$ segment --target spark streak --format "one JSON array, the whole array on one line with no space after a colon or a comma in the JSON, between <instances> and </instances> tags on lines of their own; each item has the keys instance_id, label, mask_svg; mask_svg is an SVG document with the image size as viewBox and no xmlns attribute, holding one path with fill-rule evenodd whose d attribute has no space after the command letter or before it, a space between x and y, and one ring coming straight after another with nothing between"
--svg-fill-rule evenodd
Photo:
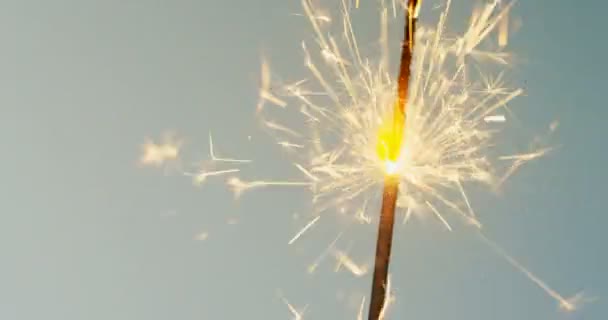
<instances>
[{"instance_id":1,"label":"spark streak","mask_svg":"<svg viewBox=\"0 0 608 320\"><path fill-rule=\"evenodd\" d=\"M334 256L338 262L336 268L337 272L343 266L354 275L357 277L360 277L367 274L368 268L364 265L359 265L354 262L346 253L340 250L334 250Z\"/></svg>"},{"instance_id":2,"label":"spark streak","mask_svg":"<svg viewBox=\"0 0 608 320\"><path fill-rule=\"evenodd\" d=\"M274 181L260 181L262 180L246 182L242 180L237 177L234 177L228 180L228 185L232 188L236 198L238 198L242 193L251 189L272 186L289 186L293 187L306 186L311 186L311 183L307 182L296 182Z\"/></svg>"},{"instance_id":3,"label":"spark streak","mask_svg":"<svg viewBox=\"0 0 608 320\"><path fill-rule=\"evenodd\" d=\"M213 139L211 133L209 133L209 154L211 158L212 161L222 162L235 163L248 163L252 162L252 160L238 159L229 158L225 158L217 156L215 150L214 152L214 148Z\"/></svg>"},{"instance_id":4,"label":"spark streak","mask_svg":"<svg viewBox=\"0 0 608 320\"><path fill-rule=\"evenodd\" d=\"M357 320L363 320L363 315L365 304L365 297L363 297L361 302L360 305L357 317Z\"/></svg>"},{"instance_id":5,"label":"spark streak","mask_svg":"<svg viewBox=\"0 0 608 320\"><path fill-rule=\"evenodd\" d=\"M296 309L284 296L279 297L287 307L289 310L292 316L292 320L302 320L303 316L306 311L308 307L308 305L307 305L301 310Z\"/></svg>"},{"instance_id":6,"label":"spark streak","mask_svg":"<svg viewBox=\"0 0 608 320\"><path fill-rule=\"evenodd\" d=\"M300 230L288 243L288 245L290 245L294 243L296 241L309 229L319 220L321 216L318 216L313 219Z\"/></svg>"},{"instance_id":7,"label":"spark streak","mask_svg":"<svg viewBox=\"0 0 608 320\"><path fill-rule=\"evenodd\" d=\"M504 115L494 115L492 116L486 116L484 119L485 122L494 122L501 123L506 121L506 119Z\"/></svg>"},{"instance_id":8,"label":"spark streak","mask_svg":"<svg viewBox=\"0 0 608 320\"><path fill-rule=\"evenodd\" d=\"M316 269L321 262L334 248L339 239L342 237L343 233L339 233L334 239L326 248L308 268L308 273L314 273Z\"/></svg>"},{"instance_id":9,"label":"spark streak","mask_svg":"<svg viewBox=\"0 0 608 320\"><path fill-rule=\"evenodd\" d=\"M193 178L194 182L196 185L200 185L205 182L208 177L213 176L217 176L224 175L232 173L236 173L240 171L240 169L225 169L227 170L207 171L201 171L193 174L191 173L185 173L185 175L194 177Z\"/></svg>"},{"instance_id":10,"label":"spark streak","mask_svg":"<svg viewBox=\"0 0 608 320\"><path fill-rule=\"evenodd\" d=\"M492 248L495 252L506 260L510 264L540 288L551 297L557 301L562 309L569 312L576 310L577 307L573 300L579 300L577 299L568 299L559 294L558 292L553 289L542 280L526 268L520 263L511 256L503 249L494 242L490 240L480 232L479 235L483 242Z\"/></svg>"}]
</instances>

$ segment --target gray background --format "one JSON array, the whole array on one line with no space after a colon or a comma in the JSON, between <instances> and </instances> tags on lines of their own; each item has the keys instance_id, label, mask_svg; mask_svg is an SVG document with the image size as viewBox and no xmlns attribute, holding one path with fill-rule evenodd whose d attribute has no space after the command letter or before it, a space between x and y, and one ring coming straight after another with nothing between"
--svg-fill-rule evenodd
<instances>
[{"instance_id":1,"label":"gray background","mask_svg":"<svg viewBox=\"0 0 608 320\"><path fill-rule=\"evenodd\" d=\"M148 1L4 0L0 4L0 163L2 181L0 203L0 319L286 319L290 314L278 297L278 289L299 308L309 303L309 319L353 319L355 310L336 300L336 291L366 293L370 277L355 279L347 273L332 274L333 263L328 259L314 276L306 275L306 267L341 227L339 220L321 225L295 250L285 244L303 222L292 220L293 212L305 213L307 194L298 190L267 191L245 196L236 203L219 178L197 190L182 176L163 177L160 172L136 167L140 143L171 128L189 140L187 160L205 156L207 133L212 130L224 152L267 159L251 177L284 176L293 172L253 119L260 57L266 52L283 74L302 72L298 40L306 36L306 22L290 14L300 12L298 0L232 1ZM473 197L489 235L561 293L568 296L584 289L600 300L571 315L561 314L551 299L482 244L465 226L447 234L437 223L416 223L398 230L393 268L399 303L392 312L393 319L605 319L608 287L605 227L608 221L605 208L607 175L605 86L607 45L604 37L606 4L602 1L519 1L513 14L523 19L523 27L511 42L511 49L523 58L514 70L529 94L511 104L526 128L541 134L555 118L562 124L551 142L562 147L540 162L531 163L507 184L501 197L481 192ZM353 255L363 260L371 258L374 227L353 232ZM192 240L202 230L210 233L206 241ZM458 9L452 19L465 16ZM227 224L228 219L239 219L236 225ZM363 25L367 14L358 14Z\"/></svg>"}]
</instances>

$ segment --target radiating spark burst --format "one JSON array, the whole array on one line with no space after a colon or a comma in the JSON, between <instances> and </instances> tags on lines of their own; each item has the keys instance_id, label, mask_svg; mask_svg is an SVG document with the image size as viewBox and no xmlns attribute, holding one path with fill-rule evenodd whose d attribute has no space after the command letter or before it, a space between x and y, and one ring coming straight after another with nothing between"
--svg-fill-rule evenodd
<instances>
[{"instance_id":1,"label":"radiating spark burst","mask_svg":"<svg viewBox=\"0 0 608 320\"><path fill-rule=\"evenodd\" d=\"M475 10L467 30L460 35L446 33L446 23L451 2L447 1L435 28L421 26L418 33L406 121L403 136L395 137L392 131L393 104L395 100L396 84L389 65L388 42L388 6L382 8L380 46L376 54L366 55L360 50L346 2L343 2L339 36L333 36L332 18L327 18L327 12L319 13L309 0L303 0L302 5L316 37L314 42L303 42L304 65L310 73L310 78L286 84L273 83L267 61L263 63L259 110L262 124L276 136L279 144L288 149L298 149L295 165L303 175L299 181L244 181L234 177L229 183L237 195L252 188L276 185L303 185L311 188L316 209L320 212L369 198L387 174L399 176L401 186L399 206L406 214L411 207L433 213L449 228L448 218L443 216L445 209L458 214L465 222L480 226L464 191L463 185L478 183L490 186L497 185L522 164L533 159L523 155L492 157L490 151L501 128L494 125L504 125L507 116L499 112L513 99L523 93L522 89L512 89L504 84L502 68L494 74L483 72L485 64L501 66L507 62L509 56L498 44L493 51L488 41L510 9L510 4L499 9L499 1L488 3ZM284 115L268 119L278 111L300 115L301 123L283 123ZM389 147L397 139L403 142L397 159L391 159ZM502 175L496 163L511 169ZM272 110L263 107L265 102L281 108ZM512 165L502 165L498 160L511 160ZM453 197L453 192L461 195L460 200Z\"/></svg>"},{"instance_id":2,"label":"radiating spark burst","mask_svg":"<svg viewBox=\"0 0 608 320\"><path fill-rule=\"evenodd\" d=\"M398 205L408 221L415 211L432 214L451 232L452 227L446 214L454 214L466 223L482 228L464 188L472 184L486 185L489 189L497 188L522 165L547 153L550 148L540 148L524 154L496 156L496 143L509 114L507 104L523 93L522 89L508 87L503 74L511 56L504 49L508 43L508 15L512 4L504 5L498 0L485 3L474 10L466 30L460 34L448 33L446 24L452 0L446 0L435 27L419 26L416 42L405 124L401 135L395 135L392 122L397 84L390 68L388 37L390 7L395 17L402 2L394 0L387 6L382 2L379 48L376 53L366 54L360 48L346 0L342 1L341 18L336 20L307 0L302 0L304 14L312 27L315 41L302 41L304 66L309 72L309 78L285 84L273 82L269 65L265 60L262 65L262 79L258 112L262 123L277 138L278 144L288 149L296 149L295 167L302 173L301 180L279 181L245 181L234 177L228 182L237 196L253 188L273 186L307 186L312 192L312 198L317 214L357 203L366 204L388 175L399 177L400 191ZM568 311L575 307L553 291L546 291ZM343 254L338 259L356 275L360 270ZM294 242L317 221L317 216L289 241ZM364 211L357 210L357 221L370 223ZM314 270L320 260L335 246L335 240L309 270ZM286 114L298 114L300 121L295 123L276 119L294 119ZM398 152L391 152L394 145L400 146ZM280 108L264 108L265 103ZM503 255L512 265L514 260Z\"/></svg>"},{"instance_id":3,"label":"radiating spark burst","mask_svg":"<svg viewBox=\"0 0 608 320\"><path fill-rule=\"evenodd\" d=\"M503 49L508 45L510 4L505 5L499 0L490 1L475 9L464 32L458 34L448 31L447 22L452 0L433 8L441 10L436 26L418 26L405 123L402 135L396 136L392 130L397 84L389 60L389 19L398 15L400 0L392 0L388 5L381 0L380 31L377 48L368 52L362 49L350 16L350 4L343 0L340 19L333 18L328 12L314 6L311 0L302 0L303 15L312 26L314 41L302 41L304 68L310 73L306 79L284 83L273 81L269 62L262 60L261 83L257 111L261 123L276 139L276 143L293 155L293 166L301 175L287 180L257 180L247 181L236 175L249 161L216 156L211 134L209 138L209 161L195 171L185 174L192 177L196 183L203 183L208 177L230 175L227 182L236 196L253 189L268 187L304 187L310 190L316 214L288 243L292 244L319 222L322 213L355 208L354 221L370 225L372 218L366 211L367 203L376 197L386 175L399 177L400 192L397 204L407 223L414 216L425 214L435 217L447 230L452 230L450 214L478 228L482 227L465 192L468 186L476 184L492 189L497 188L524 164L549 152L551 148L541 147L521 154L496 156L501 129L507 125L511 111L507 107L508 103L523 93L523 89L510 87L504 79L511 55ZM146 143L141 164L159 166L178 157L180 144L166 140L163 144ZM488 244L520 271L557 301L564 310L572 311L583 298L579 295L569 299L562 297L489 240ZM307 270L312 274L322 260L333 253L338 262L356 276L367 272L335 246L344 233L340 232ZM399 145L399 152L391 154L390 146ZM296 318L302 316L285 301ZM551 125L551 132L557 128L556 123ZM386 300L387 305L393 301L392 297Z\"/></svg>"}]
</instances>

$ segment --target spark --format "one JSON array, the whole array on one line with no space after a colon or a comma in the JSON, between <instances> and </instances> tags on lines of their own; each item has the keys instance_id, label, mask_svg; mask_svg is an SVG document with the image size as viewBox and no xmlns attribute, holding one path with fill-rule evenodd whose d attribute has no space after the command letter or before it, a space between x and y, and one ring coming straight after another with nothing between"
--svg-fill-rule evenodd
<instances>
[{"instance_id":1,"label":"spark","mask_svg":"<svg viewBox=\"0 0 608 320\"><path fill-rule=\"evenodd\" d=\"M305 148L304 145L292 143L288 141L279 141L278 144L286 149L303 149Z\"/></svg>"},{"instance_id":2,"label":"spark","mask_svg":"<svg viewBox=\"0 0 608 320\"><path fill-rule=\"evenodd\" d=\"M288 245L290 245L294 243L296 241L307 231L319 220L321 216L317 216L313 219L300 230L288 243Z\"/></svg>"},{"instance_id":3,"label":"spark","mask_svg":"<svg viewBox=\"0 0 608 320\"><path fill-rule=\"evenodd\" d=\"M285 126L284 126L272 121L266 121L265 124L269 129L275 130L279 132L287 133L295 137L302 137L302 135L295 131Z\"/></svg>"},{"instance_id":4,"label":"spark","mask_svg":"<svg viewBox=\"0 0 608 320\"><path fill-rule=\"evenodd\" d=\"M299 164L295 164L296 167L309 178L314 181L318 181L318 178L312 174L301 165Z\"/></svg>"},{"instance_id":5,"label":"spark","mask_svg":"<svg viewBox=\"0 0 608 320\"><path fill-rule=\"evenodd\" d=\"M395 297L392 292L391 287L391 281L390 274L387 278L386 284L386 292L387 296L383 304L379 315L378 320L382 320L385 319L385 316L388 311L389 307L392 305L395 300Z\"/></svg>"},{"instance_id":6,"label":"spark","mask_svg":"<svg viewBox=\"0 0 608 320\"><path fill-rule=\"evenodd\" d=\"M252 160L238 159L229 158L225 158L217 156L215 150L214 152L214 148L213 139L211 133L209 133L209 154L211 158L212 161L222 162L235 163L248 163L252 162Z\"/></svg>"},{"instance_id":7,"label":"spark","mask_svg":"<svg viewBox=\"0 0 608 320\"><path fill-rule=\"evenodd\" d=\"M204 163L194 172L184 172L183 175L192 177L194 185L200 186L206 181L208 177L219 176L237 173L241 171L241 168L213 169L219 164L241 165L251 163L251 160L220 157L215 150L212 134L209 132L209 153L210 163Z\"/></svg>"},{"instance_id":8,"label":"spark","mask_svg":"<svg viewBox=\"0 0 608 320\"><path fill-rule=\"evenodd\" d=\"M526 268L497 244L486 237L483 234L479 233L480 238L498 254L506 260L510 264L550 296L558 302L561 309L570 312L577 310L577 302L582 301L580 293L574 297L569 299L562 296L548 285L541 279Z\"/></svg>"},{"instance_id":9,"label":"spark","mask_svg":"<svg viewBox=\"0 0 608 320\"><path fill-rule=\"evenodd\" d=\"M344 232L340 232L334 239L326 248L315 260L308 268L308 273L310 274L314 273L319 265L322 261L334 248L339 239L342 237L343 233Z\"/></svg>"},{"instance_id":10,"label":"spark","mask_svg":"<svg viewBox=\"0 0 608 320\"><path fill-rule=\"evenodd\" d=\"M145 142L142 147L142 154L140 158L139 163L145 166L154 166L159 167L168 162L177 160L180 152L181 142L176 140L172 135L165 135L161 143L156 143L150 140Z\"/></svg>"},{"instance_id":11,"label":"spark","mask_svg":"<svg viewBox=\"0 0 608 320\"><path fill-rule=\"evenodd\" d=\"M501 160L512 161L510 168L505 172L502 178L501 178L496 186L500 186L501 185L521 167L521 166L530 161L541 157L552 150L552 148L545 148L532 152L523 154L507 156L502 156L498 158Z\"/></svg>"},{"instance_id":12,"label":"spark","mask_svg":"<svg viewBox=\"0 0 608 320\"><path fill-rule=\"evenodd\" d=\"M292 305L285 297L281 295L281 299L285 305L286 305L290 312L292 316L292 320L302 320L303 316L306 311L308 307L308 305L307 305L301 310L299 310Z\"/></svg>"},{"instance_id":13,"label":"spark","mask_svg":"<svg viewBox=\"0 0 608 320\"><path fill-rule=\"evenodd\" d=\"M264 181L260 180L256 181L244 181L237 177L233 177L228 180L228 185L232 188L234 195L238 198L242 193L251 189L272 186L289 186L294 187L307 186L311 186L311 183L307 182L300 182L278 181Z\"/></svg>"},{"instance_id":14,"label":"spark","mask_svg":"<svg viewBox=\"0 0 608 320\"><path fill-rule=\"evenodd\" d=\"M403 222L402 222L404 225L407 224L407 223L410 219L412 215L412 210L411 208L407 208L406 212L404 216Z\"/></svg>"},{"instance_id":15,"label":"spark","mask_svg":"<svg viewBox=\"0 0 608 320\"><path fill-rule=\"evenodd\" d=\"M194 177L193 178L193 182L194 180L195 185L200 185L204 183L208 177L213 176L217 176L224 175L232 173L235 173L240 171L240 169L225 169L227 170L207 171L202 171L202 170L198 172L193 174L189 173L185 173L185 175Z\"/></svg>"},{"instance_id":16,"label":"spark","mask_svg":"<svg viewBox=\"0 0 608 320\"><path fill-rule=\"evenodd\" d=\"M508 42L509 28L509 21L508 16L505 16L505 18L501 19L499 26L498 41L499 47L503 47L507 46Z\"/></svg>"},{"instance_id":17,"label":"spark","mask_svg":"<svg viewBox=\"0 0 608 320\"><path fill-rule=\"evenodd\" d=\"M560 309L567 312L570 312L578 310L582 305L595 302L599 299L597 297L593 297L585 296L587 295L583 292L579 292L573 296L565 300L569 303L565 304L561 304L560 302Z\"/></svg>"},{"instance_id":18,"label":"spark","mask_svg":"<svg viewBox=\"0 0 608 320\"><path fill-rule=\"evenodd\" d=\"M357 277L361 277L367 273L369 269L365 266L356 264L345 252L338 250L334 250L334 256L337 260L337 264L335 270L337 272L343 266L355 276Z\"/></svg>"},{"instance_id":19,"label":"spark","mask_svg":"<svg viewBox=\"0 0 608 320\"><path fill-rule=\"evenodd\" d=\"M357 212L355 218L356 221L362 224L369 224L372 222L372 218L368 215L367 215L365 211L367 206L367 203L364 203L362 207L358 209L357 208Z\"/></svg>"},{"instance_id":20,"label":"spark","mask_svg":"<svg viewBox=\"0 0 608 320\"><path fill-rule=\"evenodd\" d=\"M362 296L362 300L360 304L358 313L357 318L357 320L363 320L363 315L365 304L365 295L363 298Z\"/></svg>"},{"instance_id":21,"label":"spark","mask_svg":"<svg viewBox=\"0 0 608 320\"><path fill-rule=\"evenodd\" d=\"M207 240L209 236L210 235L206 232L201 232L194 236L194 240L203 241Z\"/></svg>"},{"instance_id":22,"label":"spark","mask_svg":"<svg viewBox=\"0 0 608 320\"><path fill-rule=\"evenodd\" d=\"M274 95L270 90L271 82L270 68L267 62L263 60L261 71L260 95L256 110L257 109L258 112L262 111L265 102L268 101L278 106L282 107L286 107L287 103L282 100Z\"/></svg>"},{"instance_id":23,"label":"spark","mask_svg":"<svg viewBox=\"0 0 608 320\"><path fill-rule=\"evenodd\" d=\"M443 224L446 228L447 230L452 231L453 231L452 228L445 218L442 215L431 203L427 202L426 203L427 205L435 215Z\"/></svg>"},{"instance_id":24,"label":"spark","mask_svg":"<svg viewBox=\"0 0 608 320\"><path fill-rule=\"evenodd\" d=\"M499 123L507 121L504 115L491 115L493 116L488 116L484 117L484 121L487 122L495 122Z\"/></svg>"}]
</instances>

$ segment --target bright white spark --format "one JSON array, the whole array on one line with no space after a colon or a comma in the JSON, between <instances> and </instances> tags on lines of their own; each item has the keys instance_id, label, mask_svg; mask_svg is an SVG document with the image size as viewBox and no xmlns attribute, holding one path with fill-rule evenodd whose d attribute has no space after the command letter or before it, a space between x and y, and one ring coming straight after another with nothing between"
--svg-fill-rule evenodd
<instances>
[{"instance_id":1,"label":"bright white spark","mask_svg":"<svg viewBox=\"0 0 608 320\"><path fill-rule=\"evenodd\" d=\"M521 166L530 161L541 157L552 150L552 148L544 148L530 153L508 156L503 156L499 158L500 160L509 161L512 163L510 167L504 174L496 185L496 187L501 185L518 170Z\"/></svg>"},{"instance_id":2,"label":"bright white spark","mask_svg":"<svg viewBox=\"0 0 608 320\"><path fill-rule=\"evenodd\" d=\"M355 276L357 277L361 277L367 274L368 270L367 266L363 265L359 265L354 262L345 252L338 250L334 250L334 255L337 261L337 264L335 269L336 273L343 266Z\"/></svg>"},{"instance_id":3,"label":"bright white spark","mask_svg":"<svg viewBox=\"0 0 608 320\"><path fill-rule=\"evenodd\" d=\"M237 159L229 158L225 158L217 156L215 150L214 152L214 148L213 139L211 133L209 133L209 154L212 161L222 162L235 163L249 163L253 160Z\"/></svg>"},{"instance_id":4,"label":"bright white spark","mask_svg":"<svg viewBox=\"0 0 608 320\"><path fill-rule=\"evenodd\" d=\"M276 143L286 149L304 149L305 147L304 145L292 143L288 141L280 141Z\"/></svg>"},{"instance_id":5,"label":"bright white spark","mask_svg":"<svg viewBox=\"0 0 608 320\"><path fill-rule=\"evenodd\" d=\"M556 291L550 287L545 282L522 265L497 244L486 237L481 233L479 233L480 238L498 254L516 269L523 274L546 293L558 302L561 309L568 312L575 311L577 308L576 302L581 301L580 297L583 297L579 295L569 299L562 296Z\"/></svg>"},{"instance_id":6,"label":"bright white spark","mask_svg":"<svg viewBox=\"0 0 608 320\"><path fill-rule=\"evenodd\" d=\"M339 239L342 237L343 233L344 232L340 232L334 239L326 248L308 268L308 273L312 274L313 273L314 273L319 265L322 261L334 248Z\"/></svg>"},{"instance_id":7,"label":"bright white spark","mask_svg":"<svg viewBox=\"0 0 608 320\"><path fill-rule=\"evenodd\" d=\"M372 218L367 214L366 213L366 204L365 202L362 208L357 209L357 212L355 216L355 220L360 223L363 224L371 224L372 220Z\"/></svg>"},{"instance_id":8,"label":"bright white spark","mask_svg":"<svg viewBox=\"0 0 608 320\"><path fill-rule=\"evenodd\" d=\"M227 170L208 171L204 171L202 170L198 172L193 174L188 173L184 174L188 176L193 176L193 180L196 185L200 185L204 183L208 177L213 176L217 176L224 175L232 173L235 173L240 171L240 169L225 169Z\"/></svg>"},{"instance_id":9,"label":"bright white spark","mask_svg":"<svg viewBox=\"0 0 608 320\"><path fill-rule=\"evenodd\" d=\"M288 243L288 245L290 245L294 243L296 241L307 231L319 220L321 216L317 216L313 219L300 230Z\"/></svg>"},{"instance_id":10,"label":"bright white spark","mask_svg":"<svg viewBox=\"0 0 608 320\"><path fill-rule=\"evenodd\" d=\"M452 231L453 231L451 226L450 225L441 214L431 203L427 202L426 203L427 205L435 215L443 224L446 228L447 230Z\"/></svg>"},{"instance_id":11,"label":"bright white spark","mask_svg":"<svg viewBox=\"0 0 608 320\"><path fill-rule=\"evenodd\" d=\"M228 185L232 188L233 192L237 198L244 192L255 188L259 188L271 186L287 186L292 187L311 186L311 183L307 182L300 182L278 181L243 181L237 177L233 177L228 180Z\"/></svg>"},{"instance_id":12,"label":"bright white spark","mask_svg":"<svg viewBox=\"0 0 608 320\"><path fill-rule=\"evenodd\" d=\"M286 102L276 97L271 91L271 80L270 69L267 62L263 60L261 72L260 97L256 108L258 112L262 110L266 101L273 103L275 105L282 107L286 107Z\"/></svg>"},{"instance_id":13,"label":"bright white spark","mask_svg":"<svg viewBox=\"0 0 608 320\"><path fill-rule=\"evenodd\" d=\"M307 305L301 310L296 309L285 297L281 296L281 299L283 302L288 308L292 316L291 320L302 320L305 312L308 307L308 305Z\"/></svg>"},{"instance_id":14,"label":"bright white spark","mask_svg":"<svg viewBox=\"0 0 608 320\"><path fill-rule=\"evenodd\" d=\"M366 302L365 295L362 299L361 303L359 307L358 315L357 316L357 320L363 320L363 315L365 304L365 300Z\"/></svg>"},{"instance_id":15,"label":"bright white spark","mask_svg":"<svg viewBox=\"0 0 608 320\"><path fill-rule=\"evenodd\" d=\"M241 171L241 169L233 167L236 166L251 163L251 160L229 158L218 156L211 133L209 133L209 161L205 162L194 172L184 172L183 174L186 176L192 177L194 185L201 186L206 181L208 177L220 176L237 173ZM230 168L223 168L217 169L218 164L219 166L228 165L233 166Z\"/></svg>"},{"instance_id":16,"label":"bright white spark","mask_svg":"<svg viewBox=\"0 0 608 320\"><path fill-rule=\"evenodd\" d=\"M492 116L488 116L484 117L484 121L487 122L494 122L499 123L507 121L504 115L494 115Z\"/></svg>"}]
</instances>

